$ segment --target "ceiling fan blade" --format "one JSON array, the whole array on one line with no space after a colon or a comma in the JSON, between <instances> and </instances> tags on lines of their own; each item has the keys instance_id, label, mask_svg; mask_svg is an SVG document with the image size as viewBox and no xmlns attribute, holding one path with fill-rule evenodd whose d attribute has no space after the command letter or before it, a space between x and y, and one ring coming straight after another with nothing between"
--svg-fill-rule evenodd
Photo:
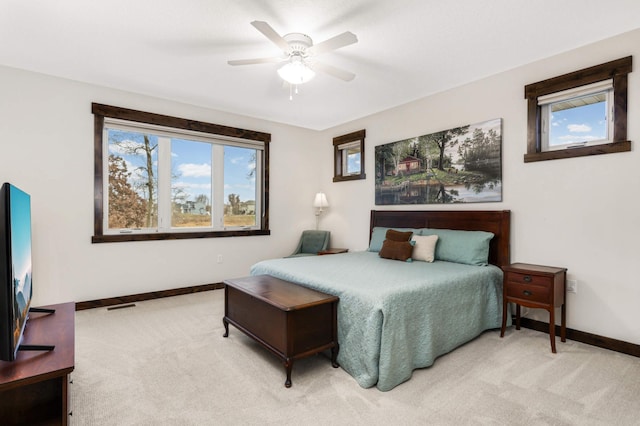
<instances>
[{"instance_id":1,"label":"ceiling fan blade","mask_svg":"<svg viewBox=\"0 0 640 426\"><path fill-rule=\"evenodd\" d=\"M277 63L282 61L286 59L286 57L270 57L266 58L254 58L250 59L232 60L228 60L228 64L233 66L242 65L260 64L265 63Z\"/></svg>"},{"instance_id":2,"label":"ceiling fan blade","mask_svg":"<svg viewBox=\"0 0 640 426\"><path fill-rule=\"evenodd\" d=\"M270 40L285 52L287 52L289 48L288 44L283 37L278 34L267 22L263 21L251 21L251 25L252 25L266 37Z\"/></svg>"},{"instance_id":3,"label":"ceiling fan blade","mask_svg":"<svg viewBox=\"0 0 640 426\"><path fill-rule=\"evenodd\" d=\"M358 40L356 35L348 31L343 33L319 43L309 48L309 53L316 55L329 51L334 50L356 43Z\"/></svg>"},{"instance_id":4,"label":"ceiling fan blade","mask_svg":"<svg viewBox=\"0 0 640 426\"><path fill-rule=\"evenodd\" d=\"M355 74L345 70L320 62L314 62L312 66L313 69L318 70L345 81L350 81L355 78Z\"/></svg>"}]
</instances>

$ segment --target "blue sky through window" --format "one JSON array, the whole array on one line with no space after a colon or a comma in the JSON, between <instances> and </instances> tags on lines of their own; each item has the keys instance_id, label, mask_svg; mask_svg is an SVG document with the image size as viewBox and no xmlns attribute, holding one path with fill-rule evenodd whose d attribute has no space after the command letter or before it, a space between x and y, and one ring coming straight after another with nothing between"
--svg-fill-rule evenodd
<instances>
[{"instance_id":1,"label":"blue sky through window","mask_svg":"<svg viewBox=\"0 0 640 426\"><path fill-rule=\"evenodd\" d=\"M211 185L213 168L212 161L212 145L208 143L176 138L171 139L171 163L172 187L181 189L187 196L186 200L194 201L197 195L205 194L211 203L213 198ZM227 203L229 194L238 194L241 201L255 200L256 180L252 173L256 166L256 149L224 145L224 202ZM146 164L146 157L142 149L144 142L144 134L130 131L109 129L109 153L122 157L126 162L128 171L132 173L131 181L139 181L144 178L142 171ZM152 159L154 170L154 174L157 178L158 149L154 148L152 152ZM155 147L159 141L158 135L147 134L151 146Z\"/></svg>"},{"instance_id":2,"label":"blue sky through window","mask_svg":"<svg viewBox=\"0 0 640 426\"><path fill-rule=\"evenodd\" d=\"M241 201L255 200L255 196L256 190L255 185L256 181L254 172L256 167L256 150L252 149L230 146L225 146L224 173L224 199L227 203L229 193L239 194Z\"/></svg>"},{"instance_id":3,"label":"blue sky through window","mask_svg":"<svg viewBox=\"0 0 640 426\"><path fill-rule=\"evenodd\" d=\"M189 195L188 200L193 200L199 195L204 193L211 201L212 144L172 139L172 173L177 176L173 185L178 186ZM255 200L255 177L251 174L255 167L255 150L251 149L231 146L224 146L224 200L226 204L231 193L239 195L241 201Z\"/></svg>"},{"instance_id":4,"label":"blue sky through window","mask_svg":"<svg viewBox=\"0 0 640 426\"><path fill-rule=\"evenodd\" d=\"M549 145L553 146L607 139L606 102L599 102L588 105L565 109L560 111L553 112L551 116L551 125L549 129Z\"/></svg>"},{"instance_id":5,"label":"blue sky through window","mask_svg":"<svg viewBox=\"0 0 640 426\"><path fill-rule=\"evenodd\" d=\"M211 179L212 167L211 163L212 153L212 145L208 143L197 142L173 138L171 145L172 169L172 188L179 188L188 195L187 200L194 201L198 195L205 195L211 204L212 199L211 190Z\"/></svg>"},{"instance_id":6,"label":"blue sky through window","mask_svg":"<svg viewBox=\"0 0 640 426\"><path fill-rule=\"evenodd\" d=\"M353 174L360 173L361 169L360 155L360 151L356 153L347 155L347 173L349 174Z\"/></svg>"}]
</instances>

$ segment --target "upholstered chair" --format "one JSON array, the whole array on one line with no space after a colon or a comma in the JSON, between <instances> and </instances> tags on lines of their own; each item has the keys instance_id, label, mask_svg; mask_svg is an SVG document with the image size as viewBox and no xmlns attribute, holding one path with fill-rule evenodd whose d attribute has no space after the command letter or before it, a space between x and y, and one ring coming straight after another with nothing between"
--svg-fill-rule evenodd
<instances>
[{"instance_id":1,"label":"upholstered chair","mask_svg":"<svg viewBox=\"0 0 640 426\"><path fill-rule=\"evenodd\" d=\"M318 252L327 249L329 245L330 233L329 231L319 230L307 230L303 231L298 245L293 253L289 257L293 257L317 255Z\"/></svg>"}]
</instances>

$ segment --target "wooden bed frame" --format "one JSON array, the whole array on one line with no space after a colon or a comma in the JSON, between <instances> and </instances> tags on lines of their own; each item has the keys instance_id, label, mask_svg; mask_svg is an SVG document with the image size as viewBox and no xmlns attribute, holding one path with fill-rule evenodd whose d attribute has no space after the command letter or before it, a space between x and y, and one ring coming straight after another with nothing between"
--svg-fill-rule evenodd
<instances>
[{"instance_id":1,"label":"wooden bed frame","mask_svg":"<svg viewBox=\"0 0 640 426\"><path fill-rule=\"evenodd\" d=\"M494 238L490 241L489 263L500 267L510 264L510 210L492 211L449 211L444 210L435 211L371 210L370 237L374 227L405 228L428 228L487 231L494 233Z\"/></svg>"}]
</instances>

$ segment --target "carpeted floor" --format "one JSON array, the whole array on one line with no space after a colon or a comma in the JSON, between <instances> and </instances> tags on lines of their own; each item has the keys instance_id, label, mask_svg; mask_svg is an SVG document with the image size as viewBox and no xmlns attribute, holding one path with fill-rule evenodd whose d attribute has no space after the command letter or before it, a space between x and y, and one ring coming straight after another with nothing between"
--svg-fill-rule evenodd
<instances>
[{"instance_id":1,"label":"carpeted floor","mask_svg":"<svg viewBox=\"0 0 640 426\"><path fill-rule=\"evenodd\" d=\"M575 342L557 343L558 354L551 354L548 335L534 331L509 329L502 340L498 331L490 331L453 352L438 359L434 366L414 372L412 379L388 392L361 388L344 370L332 368L327 357L321 354L294 363L291 389L284 388L285 373L280 361L231 325L229 338L222 338L224 330L222 323L224 291L207 292L137 303L136 307L108 311L103 308L76 312L76 360L71 389L71 425L256 425L269 424L292 425L396 425L640 425L640 359Z\"/></svg>"}]
</instances>

